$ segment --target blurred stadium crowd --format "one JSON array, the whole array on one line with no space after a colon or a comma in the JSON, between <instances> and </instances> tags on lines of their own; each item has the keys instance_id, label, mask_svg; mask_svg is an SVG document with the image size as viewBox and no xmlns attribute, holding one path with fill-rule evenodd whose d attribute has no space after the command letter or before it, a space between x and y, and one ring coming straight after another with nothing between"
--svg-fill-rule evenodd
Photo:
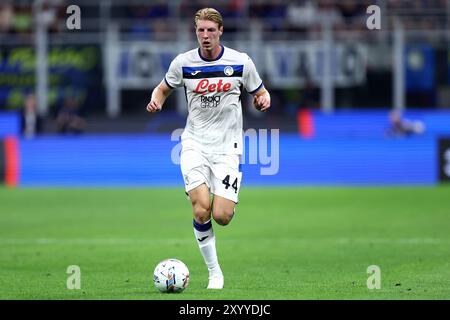
<instances>
[{"instance_id":1,"label":"blurred stadium crowd","mask_svg":"<svg viewBox=\"0 0 450 320\"><path fill-rule=\"evenodd\" d=\"M320 27L321 16L325 15L333 20L335 30L365 30L366 7L374 4L379 5L389 17L400 16L406 29L420 30L446 29L449 25L449 4L447 0L315 0L299 0L295 1L277 0L216 0L214 5L223 15L226 20L226 31L229 33L246 31L248 19L259 20L268 31L298 31L302 32L315 31ZM211 1L195 0L167 1L163 0L145 1L132 1L110 0L113 9L110 18L122 20L124 29L136 36L145 36L147 40L153 38L165 40L168 36L170 30L174 30L172 19L191 21L193 15L198 8L212 6ZM0 33L18 35L31 34L33 30L33 23L32 0L4 0L0 5ZM61 0L45 0L45 5L54 9L57 17L50 27L50 32L65 32L66 6L78 3L85 5L90 2ZM96 6L91 3L83 8L83 16L94 19L100 17L101 6ZM90 23L89 29L100 31L101 25L97 23Z\"/></svg>"},{"instance_id":2,"label":"blurred stadium crowd","mask_svg":"<svg viewBox=\"0 0 450 320\"><path fill-rule=\"evenodd\" d=\"M406 29L419 30L447 29L449 22L449 4L447 0L301 0L294 1L278 0L217 0L213 2L205 0L193 0L169 1L165 0L137 1L109 0L113 8L110 18L122 20L125 30L136 35L153 36L159 39L163 39L168 30L173 30L172 19L191 21L194 14L198 8L213 6L221 12L226 21L226 31L230 33L245 31L247 19L260 20L266 29L272 31L312 31L320 27L321 16L326 15L333 20L336 30L365 30L366 8L371 5L379 5L388 14L387 18L395 16L400 17ZM3 0L0 4L0 33L20 34L33 33L33 0ZM101 14L101 0L99 7L88 1L44 0L45 6L53 8L57 17L50 27L51 32L65 32L66 9L69 4L83 4L83 16L90 18L98 18ZM101 28L99 24L92 23L90 29Z\"/></svg>"}]
</instances>

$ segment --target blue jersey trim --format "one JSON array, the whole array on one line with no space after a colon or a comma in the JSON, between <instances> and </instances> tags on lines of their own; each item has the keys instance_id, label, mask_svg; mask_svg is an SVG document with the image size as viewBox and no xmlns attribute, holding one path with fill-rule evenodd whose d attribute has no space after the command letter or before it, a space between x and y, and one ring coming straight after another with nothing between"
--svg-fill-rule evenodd
<instances>
[{"instance_id":1,"label":"blue jersey trim","mask_svg":"<svg viewBox=\"0 0 450 320\"><path fill-rule=\"evenodd\" d=\"M263 83L261 83L256 89L248 93L252 94L256 93L263 85Z\"/></svg>"},{"instance_id":2,"label":"blue jersey trim","mask_svg":"<svg viewBox=\"0 0 450 320\"><path fill-rule=\"evenodd\" d=\"M204 224L201 224L197 223L193 218L193 225L196 230L202 232L208 231L212 226L211 220L210 220Z\"/></svg>"},{"instance_id":3,"label":"blue jersey trim","mask_svg":"<svg viewBox=\"0 0 450 320\"><path fill-rule=\"evenodd\" d=\"M222 49L217 58L211 60L206 58L201 55L201 50L202 49L198 48L198 54L202 60L209 62L214 61L216 61L220 59L223 55L225 49L223 45L220 45Z\"/></svg>"},{"instance_id":4,"label":"blue jersey trim","mask_svg":"<svg viewBox=\"0 0 450 320\"><path fill-rule=\"evenodd\" d=\"M174 89L174 87L169 84L165 76L164 79L166 83L169 88Z\"/></svg>"},{"instance_id":5,"label":"blue jersey trim","mask_svg":"<svg viewBox=\"0 0 450 320\"><path fill-rule=\"evenodd\" d=\"M242 72L243 70L243 65L214 65L212 66L208 66L188 67L182 67L183 74L188 73L190 74L198 72L206 73L211 72L224 72L224 70L227 66L232 67L234 72Z\"/></svg>"}]
</instances>

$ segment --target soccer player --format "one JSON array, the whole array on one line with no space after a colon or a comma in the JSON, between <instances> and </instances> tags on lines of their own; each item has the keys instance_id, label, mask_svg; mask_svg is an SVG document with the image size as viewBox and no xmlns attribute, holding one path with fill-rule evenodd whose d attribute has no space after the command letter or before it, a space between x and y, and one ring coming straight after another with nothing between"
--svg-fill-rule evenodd
<instances>
[{"instance_id":1,"label":"soccer player","mask_svg":"<svg viewBox=\"0 0 450 320\"><path fill-rule=\"evenodd\" d=\"M199 47L178 55L171 63L165 77L153 91L146 111L153 112L160 111L166 99L174 88L185 87L188 106L188 114L186 126L181 138L182 149L180 163L186 191L192 204L194 233L202 255L209 271L208 289L222 289L224 285L224 277L217 257L215 236L210 216L221 226L228 225L233 217L235 206L238 202L238 196L242 175L239 171L239 159L242 152L243 135L242 130L242 108L240 98L242 87L253 96L253 105L259 110L265 113L270 107L270 95L265 88L253 62L248 55L224 46L219 42L223 31L223 22L221 14L213 8L203 8L196 13L194 20L196 34Z\"/></svg>"}]
</instances>

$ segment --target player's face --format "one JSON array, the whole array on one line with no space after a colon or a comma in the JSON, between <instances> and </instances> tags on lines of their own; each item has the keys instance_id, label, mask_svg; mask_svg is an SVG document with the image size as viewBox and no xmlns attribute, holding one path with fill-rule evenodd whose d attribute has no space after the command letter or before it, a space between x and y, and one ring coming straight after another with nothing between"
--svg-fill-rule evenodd
<instances>
[{"instance_id":1,"label":"player's face","mask_svg":"<svg viewBox=\"0 0 450 320\"><path fill-rule=\"evenodd\" d=\"M197 39L200 46L203 50L209 51L213 51L219 47L220 43L220 37L223 32L223 27L219 28L217 23L212 21L206 20L198 20L196 30Z\"/></svg>"}]
</instances>

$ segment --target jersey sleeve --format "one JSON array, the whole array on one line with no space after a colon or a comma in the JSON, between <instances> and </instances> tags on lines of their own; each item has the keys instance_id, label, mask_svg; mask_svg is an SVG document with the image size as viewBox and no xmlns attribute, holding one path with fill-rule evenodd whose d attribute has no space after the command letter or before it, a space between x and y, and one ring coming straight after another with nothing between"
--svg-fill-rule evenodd
<instances>
[{"instance_id":1,"label":"jersey sleeve","mask_svg":"<svg viewBox=\"0 0 450 320\"><path fill-rule=\"evenodd\" d=\"M257 92L263 85L262 81L251 58L247 56L247 59L244 65L243 80L243 84L247 92L251 94L253 94Z\"/></svg>"},{"instance_id":2,"label":"jersey sleeve","mask_svg":"<svg viewBox=\"0 0 450 320\"><path fill-rule=\"evenodd\" d=\"M179 54L171 63L167 72L164 79L166 83L171 89L183 86L183 81L182 68Z\"/></svg>"}]
</instances>

